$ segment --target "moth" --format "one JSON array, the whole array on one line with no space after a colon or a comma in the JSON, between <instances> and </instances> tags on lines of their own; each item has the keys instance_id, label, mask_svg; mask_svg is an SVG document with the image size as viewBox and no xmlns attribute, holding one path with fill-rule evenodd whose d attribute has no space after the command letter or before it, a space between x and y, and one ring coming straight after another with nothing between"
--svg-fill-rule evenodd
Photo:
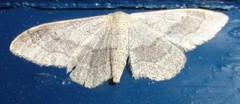
<instances>
[{"instance_id":1,"label":"moth","mask_svg":"<svg viewBox=\"0 0 240 104\"><path fill-rule=\"evenodd\" d=\"M120 11L106 15L102 15L98 16L47 23L28 29L15 38L10 45L10 49L12 53L39 65L48 66L65 67L70 75L71 80L88 88L95 88L107 80L111 80L116 83L119 83L127 60L129 57L130 68L132 75L135 79L146 78L157 81L167 80L172 78L178 74L184 67L186 60L185 53L196 48L196 46L200 45L214 37L228 21L228 16L222 13L201 9L174 9L168 10L128 14Z\"/></svg>"}]
</instances>

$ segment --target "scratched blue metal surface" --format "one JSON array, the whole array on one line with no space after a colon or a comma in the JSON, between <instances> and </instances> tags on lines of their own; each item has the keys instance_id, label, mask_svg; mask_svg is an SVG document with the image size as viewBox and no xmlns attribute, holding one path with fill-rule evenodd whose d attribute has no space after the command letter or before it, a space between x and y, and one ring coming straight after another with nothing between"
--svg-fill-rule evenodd
<instances>
[{"instance_id":1,"label":"scratched blue metal surface","mask_svg":"<svg viewBox=\"0 0 240 104\"><path fill-rule=\"evenodd\" d=\"M33 0L26 0L23 2L18 2L4 0L0 2L0 104L87 104L125 104L129 103L136 104L154 104L158 103L165 104L174 104L178 103L187 104L196 104L200 103L209 104L219 104L223 103L236 104L240 102L240 24L240 10L238 9L239 1L228 0L223 2L219 0L214 1L202 0L174 0L173 2L165 0L161 1L152 0L150 1L142 1L128 0L129 4L120 0L108 2L104 1L98 2L92 0L87 2L65 2L64 0L52 1L46 1L39 3ZM183 7L199 7L203 8L216 9L221 12L226 13L230 18L228 23L218 34L214 39L200 46L196 49L190 52L186 53L187 57L187 62L182 72L172 79L167 81L157 82L145 79L135 80L131 77L127 67L124 72L120 83L115 85L111 85L107 82L100 86L94 89L87 89L82 86L78 85L70 80L64 68L46 67L39 66L16 56L10 53L9 48L10 42L19 34L23 31L33 26L44 23L53 21L77 18L106 14L121 10L129 13L145 11L149 11L152 9L180 8ZM93 5L89 10L86 4Z\"/></svg>"}]
</instances>

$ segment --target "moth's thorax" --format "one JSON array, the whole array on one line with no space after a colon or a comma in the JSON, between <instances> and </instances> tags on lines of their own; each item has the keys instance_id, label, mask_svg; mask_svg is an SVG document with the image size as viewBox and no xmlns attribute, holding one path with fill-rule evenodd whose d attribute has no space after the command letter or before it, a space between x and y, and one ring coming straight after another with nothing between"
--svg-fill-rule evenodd
<instances>
[{"instance_id":1,"label":"moth's thorax","mask_svg":"<svg viewBox=\"0 0 240 104\"><path fill-rule=\"evenodd\" d=\"M113 22L117 24L121 24L128 23L130 19L129 16L129 14L119 11L120 12L116 12L112 14L111 13L112 21Z\"/></svg>"}]
</instances>

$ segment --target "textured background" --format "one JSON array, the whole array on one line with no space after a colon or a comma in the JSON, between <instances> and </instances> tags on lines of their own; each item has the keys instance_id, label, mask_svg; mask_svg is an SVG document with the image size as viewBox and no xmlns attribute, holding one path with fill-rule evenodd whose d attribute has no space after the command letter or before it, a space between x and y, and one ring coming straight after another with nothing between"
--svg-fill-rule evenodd
<instances>
[{"instance_id":1,"label":"textured background","mask_svg":"<svg viewBox=\"0 0 240 104\"><path fill-rule=\"evenodd\" d=\"M100 104L98 103L117 104L134 103L143 104L166 103L171 104L181 103L185 104L192 103L204 103L208 104L224 103L235 104L240 102L240 24L240 18L239 1L229 0L153 0L135 0L123 1L119 0L115 1L109 1L105 0L97 1L92 0L87 2L74 0L69 1L65 0L44 0L40 2L33 0L26 0L22 2L11 0L1 0L0 3L0 104L59 104ZM100 86L94 89L87 89L82 86L78 85L70 80L64 68L46 67L42 67L27 61L11 54L8 48L11 42L18 34L31 27L40 24L60 20L78 18L106 14L121 10L130 13L134 12L149 11L153 9L184 8L186 7L195 7L213 9L227 14L230 18L228 23L218 34L214 39L200 46L196 49L187 53L187 62L182 72L172 79L167 81L156 82L146 79L135 80L131 77L128 69L125 70L120 83L115 85L111 85L107 82Z\"/></svg>"}]
</instances>

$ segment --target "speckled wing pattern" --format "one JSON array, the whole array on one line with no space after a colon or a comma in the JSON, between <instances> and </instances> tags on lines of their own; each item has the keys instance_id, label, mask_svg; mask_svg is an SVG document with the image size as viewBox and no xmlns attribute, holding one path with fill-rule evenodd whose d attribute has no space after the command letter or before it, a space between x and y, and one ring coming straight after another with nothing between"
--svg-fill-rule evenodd
<instances>
[{"instance_id":1,"label":"speckled wing pattern","mask_svg":"<svg viewBox=\"0 0 240 104\"><path fill-rule=\"evenodd\" d=\"M110 64L109 60L110 56L109 38L106 34L112 34L110 33L111 28L108 22L109 18L105 16L96 16L98 17L93 17L81 19L63 21L44 24L37 26L25 31L20 35L11 43L10 50L15 54L31 61L40 65L48 66L67 67L67 71L71 72L70 76L72 80L89 88L94 87L101 82L108 80L111 76ZM105 26L98 27L103 24Z\"/></svg>"},{"instance_id":2,"label":"speckled wing pattern","mask_svg":"<svg viewBox=\"0 0 240 104\"><path fill-rule=\"evenodd\" d=\"M10 49L14 54L40 65L48 66L65 67L70 74L70 78L75 82L89 88L94 88L111 78L115 84L119 82L128 57L130 63L132 74L135 79L142 78L147 78L158 81L173 78L184 66L186 59L184 53L195 48L197 46L214 37L219 30L226 24L228 17L224 14L206 10L198 9L175 9L173 10L169 10L139 13L127 14L122 12L118 12L106 15L55 22L43 24L29 29L20 34L17 38L14 39L10 46Z\"/></svg>"},{"instance_id":3,"label":"speckled wing pattern","mask_svg":"<svg viewBox=\"0 0 240 104\"><path fill-rule=\"evenodd\" d=\"M130 55L130 63L132 74L135 79L142 78L147 78L158 81L163 80L169 79L175 76L184 66L186 59L185 55L184 55L183 51L163 37L163 34L159 34L159 33L153 30L146 25L141 25L141 23L133 22L136 24L131 25L130 31L129 38L130 42L129 47Z\"/></svg>"},{"instance_id":4,"label":"speckled wing pattern","mask_svg":"<svg viewBox=\"0 0 240 104\"><path fill-rule=\"evenodd\" d=\"M207 41L214 37L219 30L226 24L228 20L228 16L224 15L223 13L217 12L201 9L174 9L172 10L166 10L153 12L143 13L137 13L131 14L131 16L139 21L141 21L141 23L146 25L150 28L160 33L165 35L164 37L173 43L179 46L187 52L187 51L195 49L197 45L200 45L206 41Z\"/></svg>"}]
</instances>

